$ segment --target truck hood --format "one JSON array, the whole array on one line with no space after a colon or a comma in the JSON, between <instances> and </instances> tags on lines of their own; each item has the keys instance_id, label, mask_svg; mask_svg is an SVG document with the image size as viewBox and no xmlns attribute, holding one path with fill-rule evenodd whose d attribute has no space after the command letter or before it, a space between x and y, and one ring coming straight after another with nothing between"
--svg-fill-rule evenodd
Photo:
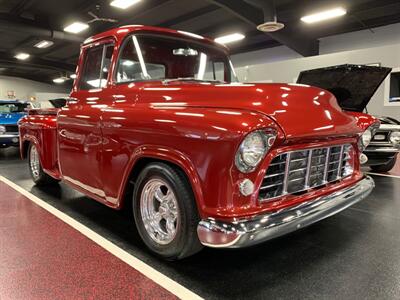
<instances>
[{"instance_id":1,"label":"truck hood","mask_svg":"<svg viewBox=\"0 0 400 300\"><path fill-rule=\"evenodd\" d=\"M27 114L25 113L0 113L0 125L14 125L18 123L19 119L20 119Z\"/></svg>"},{"instance_id":2,"label":"truck hood","mask_svg":"<svg viewBox=\"0 0 400 300\"><path fill-rule=\"evenodd\" d=\"M173 83L156 85L152 84L145 85L142 89L140 102L149 103L154 109L192 107L198 107L219 108L223 114L223 109L237 110L239 114L241 110L257 112L268 116L276 122L283 130L287 138L303 138L307 137L314 138L318 137L347 136L361 132L354 118L343 112L332 94L319 88L294 84L232 84ZM239 115L232 114L232 118L236 117L240 120Z\"/></svg>"},{"instance_id":3,"label":"truck hood","mask_svg":"<svg viewBox=\"0 0 400 300\"><path fill-rule=\"evenodd\" d=\"M360 65L354 65L347 64L342 65L305 71L301 72L297 82L301 84L305 84L322 88L331 92L335 95L340 106L345 110L360 112L363 112L369 102L381 84L392 70L391 68L379 67Z\"/></svg>"},{"instance_id":4,"label":"truck hood","mask_svg":"<svg viewBox=\"0 0 400 300\"><path fill-rule=\"evenodd\" d=\"M393 125L400 125L400 121L397 120L391 117L383 116L374 116L382 123L380 124Z\"/></svg>"}]
</instances>

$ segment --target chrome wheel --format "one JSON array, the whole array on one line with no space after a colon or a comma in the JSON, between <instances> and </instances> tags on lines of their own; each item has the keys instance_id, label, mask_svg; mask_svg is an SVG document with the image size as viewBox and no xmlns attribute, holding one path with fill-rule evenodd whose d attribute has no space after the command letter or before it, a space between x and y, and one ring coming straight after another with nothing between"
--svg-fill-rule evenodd
<instances>
[{"instance_id":1,"label":"chrome wheel","mask_svg":"<svg viewBox=\"0 0 400 300\"><path fill-rule=\"evenodd\" d=\"M161 245L166 245L172 242L176 236L180 222L178 202L174 193L168 184L161 179L151 179L144 185L140 198L140 207L141 217L145 228L148 234L153 241Z\"/></svg>"},{"instance_id":2,"label":"chrome wheel","mask_svg":"<svg viewBox=\"0 0 400 300\"><path fill-rule=\"evenodd\" d=\"M29 161L31 173L34 178L34 179L38 179L40 176L40 165L39 154L35 145L32 145L30 151L30 159Z\"/></svg>"}]
</instances>

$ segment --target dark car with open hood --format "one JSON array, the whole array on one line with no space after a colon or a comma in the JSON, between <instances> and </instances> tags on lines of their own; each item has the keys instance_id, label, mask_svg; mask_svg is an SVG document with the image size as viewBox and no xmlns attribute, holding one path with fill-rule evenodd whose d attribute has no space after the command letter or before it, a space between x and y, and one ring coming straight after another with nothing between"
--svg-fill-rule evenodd
<instances>
[{"instance_id":1,"label":"dark car with open hood","mask_svg":"<svg viewBox=\"0 0 400 300\"><path fill-rule=\"evenodd\" d=\"M367 111L367 106L374 94L385 79L391 73L391 68L360 65L345 64L341 65L305 71L301 72L298 79L298 83L319 87L327 90L336 96L339 106L346 111L360 112ZM396 163L397 156L400 149L400 122L392 117L375 116L380 120L381 124L379 128L371 128L370 135L364 135L365 144L368 144L365 150L363 159L366 165L370 166L373 171L380 172L386 172L392 169Z\"/></svg>"}]
</instances>

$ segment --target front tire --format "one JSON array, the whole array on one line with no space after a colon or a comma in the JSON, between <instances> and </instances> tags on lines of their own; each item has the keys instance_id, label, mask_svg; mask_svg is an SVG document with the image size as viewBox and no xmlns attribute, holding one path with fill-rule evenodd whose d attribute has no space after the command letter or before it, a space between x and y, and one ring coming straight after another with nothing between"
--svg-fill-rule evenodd
<instances>
[{"instance_id":1,"label":"front tire","mask_svg":"<svg viewBox=\"0 0 400 300\"><path fill-rule=\"evenodd\" d=\"M28 159L30 175L31 175L33 182L34 180L35 185L41 186L48 185L54 185L58 183L59 181L50 176L44 172L40 161L39 153L36 146L32 143L29 147L28 152Z\"/></svg>"},{"instance_id":2,"label":"front tire","mask_svg":"<svg viewBox=\"0 0 400 300\"><path fill-rule=\"evenodd\" d=\"M133 201L133 209L135 221L139 234L146 245L151 251L157 255L169 260L177 260L191 255L201 250L202 246L197 235L197 226L200 220L197 210L196 204L192 190L184 173L180 170L163 163L152 163L145 167L138 177L135 186Z\"/></svg>"},{"instance_id":3,"label":"front tire","mask_svg":"<svg viewBox=\"0 0 400 300\"><path fill-rule=\"evenodd\" d=\"M379 165L371 166L372 171L382 173L387 172L391 170L392 170L396 163L397 158L395 155L395 157L391 159L388 163L381 165Z\"/></svg>"}]
</instances>

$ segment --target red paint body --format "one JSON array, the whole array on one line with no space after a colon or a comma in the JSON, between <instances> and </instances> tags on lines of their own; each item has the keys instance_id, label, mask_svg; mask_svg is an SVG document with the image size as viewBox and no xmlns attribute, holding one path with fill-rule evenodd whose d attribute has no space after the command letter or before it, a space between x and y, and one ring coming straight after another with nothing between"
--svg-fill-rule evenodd
<instances>
[{"instance_id":1,"label":"red paint body","mask_svg":"<svg viewBox=\"0 0 400 300\"><path fill-rule=\"evenodd\" d=\"M182 168L191 183L202 218L211 217L230 220L239 217L250 216L293 205L340 189L354 183L362 178L356 151L354 174L340 182L299 196L287 195L273 202L259 204L257 192L247 198L239 193L238 182L244 178L249 178L259 187L270 162L277 154L291 150L347 143L352 143L356 150L358 137L366 127L377 121L374 117L362 114L349 114L342 111L333 95L326 91L313 87L285 84L210 84L179 82L164 83L160 81L152 81L121 84L115 84L113 75L121 43L128 34L148 32L175 36L191 40L196 39L175 31L150 27L132 26L107 32L90 39L85 44L82 51L94 44L113 41L115 46L107 86L103 89L80 91L75 83L71 96L77 101L71 101L55 115L29 115L20 122L21 146L23 151L27 141L35 143L40 151L41 161L46 172L56 178L62 179L85 194L114 208L118 209L122 207L130 176L141 159L155 159L168 161ZM233 160L240 144L249 132L263 128L274 128L278 133L277 140L263 161L253 173L245 174L238 171ZM77 83L84 62L82 54L77 70ZM212 41L205 39L201 42L215 45Z\"/></svg>"}]
</instances>

